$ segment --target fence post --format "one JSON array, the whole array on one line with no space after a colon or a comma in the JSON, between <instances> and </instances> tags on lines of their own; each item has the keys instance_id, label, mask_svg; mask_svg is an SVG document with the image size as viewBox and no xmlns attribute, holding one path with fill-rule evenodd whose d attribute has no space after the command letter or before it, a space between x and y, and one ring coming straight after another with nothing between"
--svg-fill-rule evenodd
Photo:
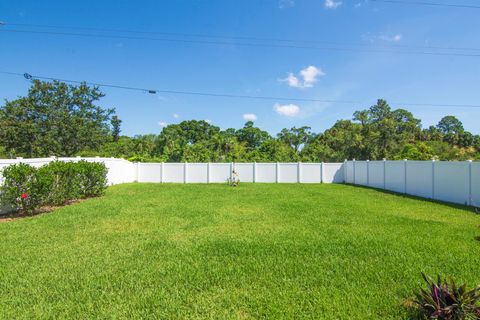
<instances>
[{"instance_id":1,"label":"fence post","mask_svg":"<svg viewBox=\"0 0 480 320\"><path fill-rule=\"evenodd\" d=\"M367 175L367 186L369 186L370 185L369 180L370 180L369 177L370 167L369 169L370 164L370 160L366 160L366 164L367 168L366 167Z\"/></svg>"},{"instance_id":2,"label":"fence post","mask_svg":"<svg viewBox=\"0 0 480 320\"><path fill-rule=\"evenodd\" d=\"M256 178L257 164L255 161L253 164L253 183L256 183Z\"/></svg>"},{"instance_id":3,"label":"fence post","mask_svg":"<svg viewBox=\"0 0 480 320\"><path fill-rule=\"evenodd\" d=\"M387 159L383 158L383 189L386 190L386 160Z\"/></svg>"},{"instance_id":4,"label":"fence post","mask_svg":"<svg viewBox=\"0 0 480 320\"><path fill-rule=\"evenodd\" d=\"M233 172L234 168L233 163L232 161L230 164L230 180L234 179L233 178Z\"/></svg>"},{"instance_id":5,"label":"fence post","mask_svg":"<svg viewBox=\"0 0 480 320\"><path fill-rule=\"evenodd\" d=\"M473 202L472 185L472 160L468 160L468 172L469 188L468 205L473 206Z\"/></svg>"},{"instance_id":6,"label":"fence post","mask_svg":"<svg viewBox=\"0 0 480 320\"><path fill-rule=\"evenodd\" d=\"M136 162L135 167L135 181L138 182L139 182L139 162Z\"/></svg>"},{"instance_id":7,"label":"fence post","mask_svg":"<svg viewBox=\"0 0 480 320\"><path fill-rule=\"evenodd\" d=\"M407 194L407 159L404 159L404 193Z\"/></svg>"},{"instance_id":8,"label":"fence post","mask_svg":"<svg viewBox=\"0 0 480 320\"><path fill-rule=\"evenodd\" d=\"M356 176L355 178L356 174L356 160L354 157L353 162L353 184L356 184Z\"/></svg>"},{"instance_id":9,"label":"fence post","mask_svg":"<svg viewBox=\"0 0 480 320\"><path fill-rule=\"evenodd\" d=\"M320 164L320 183L324 183L324 163L323 160Z\"/></svg>"},{"instance_id":10,"label":"fence post","mask_svg":"<svg viewBox=\"0 0 480 320\"><path fill-rule=\"evenodd\" d=\"M297 183L301 183L301 162L298 162L297 165Z\"/></svg>"},{"instance_id":11,"label":"fence post","mask_svg":"<svg viewBox=\"0 0 480 320\"><path fill-rule=\"evenodd\" d=\"M347 178L348 172L348 168L347 170L348 163L348 159L345 159L344 162L344 175L343 173L344 177L344 183L348 183L348 176ZM320 179L323 180L323 178Z\"/></svg>"},{"instance_id":12,"label":"fence post","mask_svg":"<svg viewBox=\"0 0 480 320\"><path fill-rule=\"evenodd\" d=\"M432 163L432 199L435 199L435 162L436 162L433 158Z\"/></svg>"},{"instance_id":13,"label":"fence post","mask_svg":"<svg viewBox=\"0 0 480 320\"><path fill-rule=\"evenodd\" d=\"M211 180L210 176L210 172L211 166L209 161L207 164L207 184L210 183L210 178Z\"/></svg>"},{"instance_id":14,"label":"fence post","mask_svg":"<svg viewBox=\"0 0 480 320\"><path fill-rule=\"evenodd\" d=\"M160 173L160 183L163 183L164 179L164 164L162 161L160 168L161 172Z\"/></svg>"},{"instance_id":15,"label":"fence post","mask_svg":"<svg viewBox=\"0 0 480 320\"><path fill-rule=\"evenodd\" d=\"M279 183L279 162L276 162L276 183Z\"/></svg>"},{"instance_id":16,"label":"fence post","mask_svg":"<svg viewBox=\"0 0 480 320\"><path fill-rule=\"evenodd\" d=\"M187 162L184 162L184 182L186 185L187 181L187 166L188 166Z\"/></svg>"}]
</instances>

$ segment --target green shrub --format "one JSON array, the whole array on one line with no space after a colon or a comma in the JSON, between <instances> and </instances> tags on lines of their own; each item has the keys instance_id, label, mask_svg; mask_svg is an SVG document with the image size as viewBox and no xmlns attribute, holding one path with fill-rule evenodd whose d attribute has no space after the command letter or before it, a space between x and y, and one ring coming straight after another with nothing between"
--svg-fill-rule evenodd
<instances>
[{"instance_id":1,"label":"green shrub","mask_svg":"<svg viewBox=\"0 0 480 320\"><path fill-rule=\"evenodd\" d=\"M73 162L53 161L38 169L39 173L48 186L48 192L45 200L45 204L56 205L64 205L67 201L77 199L80 197L80 187L81 179L80 179L77 167Z\"/></svg>"},{"instance_id":2,"label":"green shrub","mask_svg":"<svg viewBox=\"0 0 480 320\"><path fill-rule=\"evenodd\" d=\"M0 190L1 194L1 204L23 210L26 213L32 213L34 210L43 205L53 205L57 206L62 205L69 201L83 198L99 196L103 195L107 186L107 180L106 176L108 171L106 167L103 163L93 163L82 160L78 162L71 162L53 161L37 169L27 164L17 164L9 166L3 170L4 183Z\"/></svg>"},{"instance_id":3,"label":"green shrub","mask_svg":"<svg viewBox=\"0 0 480 320\"><path fill-rule=\"evenodd\" d=\"M448 283L445 279L443 283L439 275L436 283L422 273L422 275L427 285L427 289L421 288L420 292L416 293L416 299L412 301L412 305L418 311L419 315L422 319L457 320L475 320L480 319L480 287L468 291L465 284L458 287L452 279Z\"/></svg>"},{"instance_id":4,"label":"green shrub","mask_svg":"<svg viewBox=\"0 0 480 320\"><path fill-rule=\"evenodd\" d=\"M94 197L103 195L107 187L107 177L108 170L105 165L106 164L95 162L89 162L82 160L75 164L79 178L79 193L81 197Z\"/></svg>"},{"instance_id":5,"label":"green shrub","mask_svg":"<svg viewBox=\"0 0 480 320\"><path fill-rule=\"evenodd\" d=\"M48 190L48 182L39 174L39 170L27 164L21 163L8 166L2 170L4 182L0 189L0 197L2 205L12 207L16 209L21 209L24 213L29 214L33 213L37 208L43 204Z\"/></svg>"}]
</instances>

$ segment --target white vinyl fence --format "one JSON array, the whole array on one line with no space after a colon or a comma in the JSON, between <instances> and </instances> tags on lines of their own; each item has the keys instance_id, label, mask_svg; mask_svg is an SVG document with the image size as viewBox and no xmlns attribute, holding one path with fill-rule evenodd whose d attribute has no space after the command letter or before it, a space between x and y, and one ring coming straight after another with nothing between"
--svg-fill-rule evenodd
<instances>
[{"instance_id":1,"label":"white vinyl fence","mask_svg":"<svg viewBox=\"0 0 480 320\"><path fill-rule=\"evenodd\" d=\"M108 169L108 184L116 184L134 182L169 183L225 183L231 176L234 169L241 182L274 183L344 183L343 163L133 163L123 159L107 158L58 158L52 157L50 158L24 159L20 158L14 159L0 159L0 170L9 165L22 162L38 167L46 164L56 159L63 161L77 161L82 160L105 163Z\"/></svg>"},{"instance_id":2,"label":"white vinyl fence","mask_svg":"<svg viewBox=\"0 0 480 320\"><path fill-rule=\"evenodd\" d=\"M237 174L241 182L271 183L344 183L344 177L343 163L138 163L134 164L136 172L136 181L141 182L168 183L225 183L231 176L234 170Z\"/></svg>"},{"instance_id":3,"label":"white vinyl fence","mask_svg":"<svg viewBox=\"0 0 480 320\"><path fill-rule=\"evenodd\" d=\"M471 161L459 162L435 161L409 161L405 160L397 161L387 161L346 161L344 168L345 182L353 184L378 188L411 195L437 200L480 207L480 163Z\"/></svg>"},{"instance_id":4,"label":"white vinyl fence","mask_svg":"<svg viewBox=\"0 0 480 320\"><path fill-rule=\"evenodd\" d=\"M233 169L237 174L241 182L272 183L346 183L373 187L443 201L480 207L480 162L405 161L347 161L343 163L133 163L123 159L107 158L58 158L62 161L77 161L82 160L105 163L108 169L108 184L117 184L135 182L168 183L225 183L231 176ZM22 162L37 166L41 166L57 158L52 158L0 160L0 171L5 167L11 164ZM0 174L0 185L2 178Z\"/></svg>"}]
</instances>

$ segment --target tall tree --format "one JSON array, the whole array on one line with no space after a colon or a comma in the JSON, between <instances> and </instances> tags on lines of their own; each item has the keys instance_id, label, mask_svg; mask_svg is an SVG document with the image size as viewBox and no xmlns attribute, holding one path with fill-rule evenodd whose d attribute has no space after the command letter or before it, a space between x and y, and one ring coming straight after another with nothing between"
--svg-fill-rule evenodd
<instances>
[{"instance_id":1,"label":"tall tree","mask_svg":"<svg viewBox=\"0 0 480 320\"><path fill-rule=\"evenodd\" d=\"M295 153L298 153L300 149L312 139L314 138L314 134L311 132L311 128L306 126L298 128L294 127L290 129L283 129L277 136L279 140L285 143L294 149Z\"/></svg>"},{"instance_id":2,"label":"tall tree","mask_svg":"<svg viewBox=\"0 0 480 320\"><path fill-rule=\"evenodd\" d=\"M113 141L117 142L119 139L121 130L121 126L122 120L120 120L118 116L115 115L111 118L112 134Z\"/></svg>"},{"instance_id":3,"label":"tall tree","mask_svg":"<svg viewBox=\"0 0 480 320\"><path fill-rule=\"evenodd\" d=\"M110 118L114 113L114 109L105 109L95 104L104 94L96 87L90 87L83 83L78 86L68 85L59 81L47 82L33 80L27 96L11 101L6 101L5 106L0 108L0 140L10 156L20 156L37 157L54 155L59 156L71 156L86 148L97 149L107 141L110 134Z\"/></svg>"},{"instance_id":4,"label":"tall tree","mask_svg":"<svg viewBox=\"0 0 480 320\"><path fill-rule=\"evenodd\" d=\"M249 151L259 148L265 141L272 139L268 132L264 131L257 127L255 127L253 121L249 121L245 123L244 127L236 131L236 136L239 142L244 143Z\"/></svg>"}]
</instances>

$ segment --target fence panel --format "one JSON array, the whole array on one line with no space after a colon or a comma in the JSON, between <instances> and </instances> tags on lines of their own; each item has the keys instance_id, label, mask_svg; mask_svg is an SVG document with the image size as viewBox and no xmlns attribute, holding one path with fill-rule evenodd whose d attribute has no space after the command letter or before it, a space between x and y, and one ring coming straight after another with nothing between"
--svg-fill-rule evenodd
<instances>
[{"instance_id":1,"label":"fence panel","mask_svg":"<svg viewBox=\"0 0 480 320\"><path fill-rule=\"evenodd\" d=\"M367 162L365 161L355 161L354 164L354 176L355 184L362 185L367 185L368 180L367 171Z\"/></svg>"},{"instance_id":2,"label":"fence panel","mask_svg":"<svg viewBox=\"0 0 480 320\"><path fill-rule=\"evenodd\" d=\"M155 183L162 182L161 175L162 177L161 167L161 163L138 163L137 166L137 181L140 182L151 183Z\"/></svg>"},{"instance_id":3,"label":"fence panel","mask_svg":"<svg viewBox=\"0 0 480 320\"><path fill-rule=\"evenodd\" d=\"M298 170L299 164L297 163L279 163L278 166L278 182L281 183L297 183L298 181Z\"/></svg>"},{"instance_id":4,"label":"fence panel","mask_svg":"<svg viewBox=\"0 0 480 320\"><path fill-rule=\"evenodd\" d=\"M343 183L344 181L344 171L343 167L344 163L324 163L323 166L323 175L322 179L323 183Z\"/></svg>"},{"instance_id":5,"label":"fence panel","mask_svg":"<svg viewBox=\"0 0 480 320\"><path fill-rule=\"evenodd\" d=\"M470 190L471 196L471 205L478 207L480 207L480 162L474 162L472 163L471 164L471 173L470 178L471 192Z\"/></svg>"},{"instance_id":6,"label":"fence panel","mask_svg":"<svg viewBox=\"0 0 480 320\"><path fill-rule=\"evenodd\" d=\"M321 173L322 175L321 163L301 163L300 166L300 182L303 183L318 183L322 182L322 178Z\"/></svg>"},{"instance_id":7,"label":"fence panel","mask_svg":"<svg viewBox=\"0 0 480 320\"><path fill-rule=\"evenodd\" d=\"M235 163L234 165L235 171L236 171L241 182L254 182L254 164L252 163Z\"/></svg>"},{"instance_id":8,"label":"fence panel","mask_svg":"<svg viewBox=\"0 0 480 320\"><path fill-rule=\"evenodd\" d=\"M257 163L257 165L256 182L263 183L275 183L276 181L276 164L274 163Z\"/></svg>"},{"instance_id":9,"label":"fence panel","mask_svg":"<svg viewBox=\"0 0 480 320\"><path fill-rule=\"evenodd\" d=\"M206 163L188 163L186 169L187 167L187 177L186 182L189 183L205 183L209 182L209 171L208 164Z\"/></svg>"},{"instance_id":10,"label":"fence panel","mask_svg":"<svg viewBox=\"0 0 480 320\"><path fill-rule=\"evenodd\" d=\"M405 167L404 161L387 161L385 165L385 175L386 179L385 181L386 189L397 192L405 192Z\"/></svg>"},{"instance_id":11,"label":"fence panel","mask_svg":"<svg viewBox=\"0 0 480 320\"><path fill-rule=\"evenodd\" d=\"M185 182L185 167L184 169L185 164L183 163L164 163L164 165L163 182L170 183L181 183Z\"/></svg>"},{"instance_id":12,"label":"fence panel","mask_svg":"<svg viewBox=\"0 0 480 320\"><path fill-rule=\"evenodd\" d=\"M231 172L232 167L231 169L232 164L230 163L211 163L210 166L211 171L210 174L210 182L215 183L225 183L230 178Z\"/></svg>"},{"instance_id":13,"label":"fence panel","mask_svg":"<svg viewBox=\"0 0 480 320\"><path fill-rule=\"evenodd\" d=\"M439 200L463 204L469 204L470 188L470 170L468 162L435 162L434 187L434 198Z\"/></svg>"},{"instance_id":14,"label":"fence panel","mask_svg":"<svg viewBox=\"0 0 480 320\"><path fill-rule=\"evenodd\" d=\"M349 161L345 163L345 182L348 183L353 184L355 183L354 178L354 165L352 161Z\"/></svg>"},{"instance_id":15,"label":"fence panel","mask_svg":"<svg viewBox=\"0 0 480 320\"><path fill-rule=\"evenodd\" d=\"M429 161L406 161L406 193L417 196L427 198L433 198L433 162Z\"/></svg>"},{"instance_id":16,"label":"fence panel","mask_svg":"<svg viewBox=\"0 0 480 320\"><path fill-rule=\"evenodd\" d=\"M369 162L368 175L368 180L369 184L368 185L375 188L384 188L384 161L371 161Z\"/></svg>"}]
</instances>

